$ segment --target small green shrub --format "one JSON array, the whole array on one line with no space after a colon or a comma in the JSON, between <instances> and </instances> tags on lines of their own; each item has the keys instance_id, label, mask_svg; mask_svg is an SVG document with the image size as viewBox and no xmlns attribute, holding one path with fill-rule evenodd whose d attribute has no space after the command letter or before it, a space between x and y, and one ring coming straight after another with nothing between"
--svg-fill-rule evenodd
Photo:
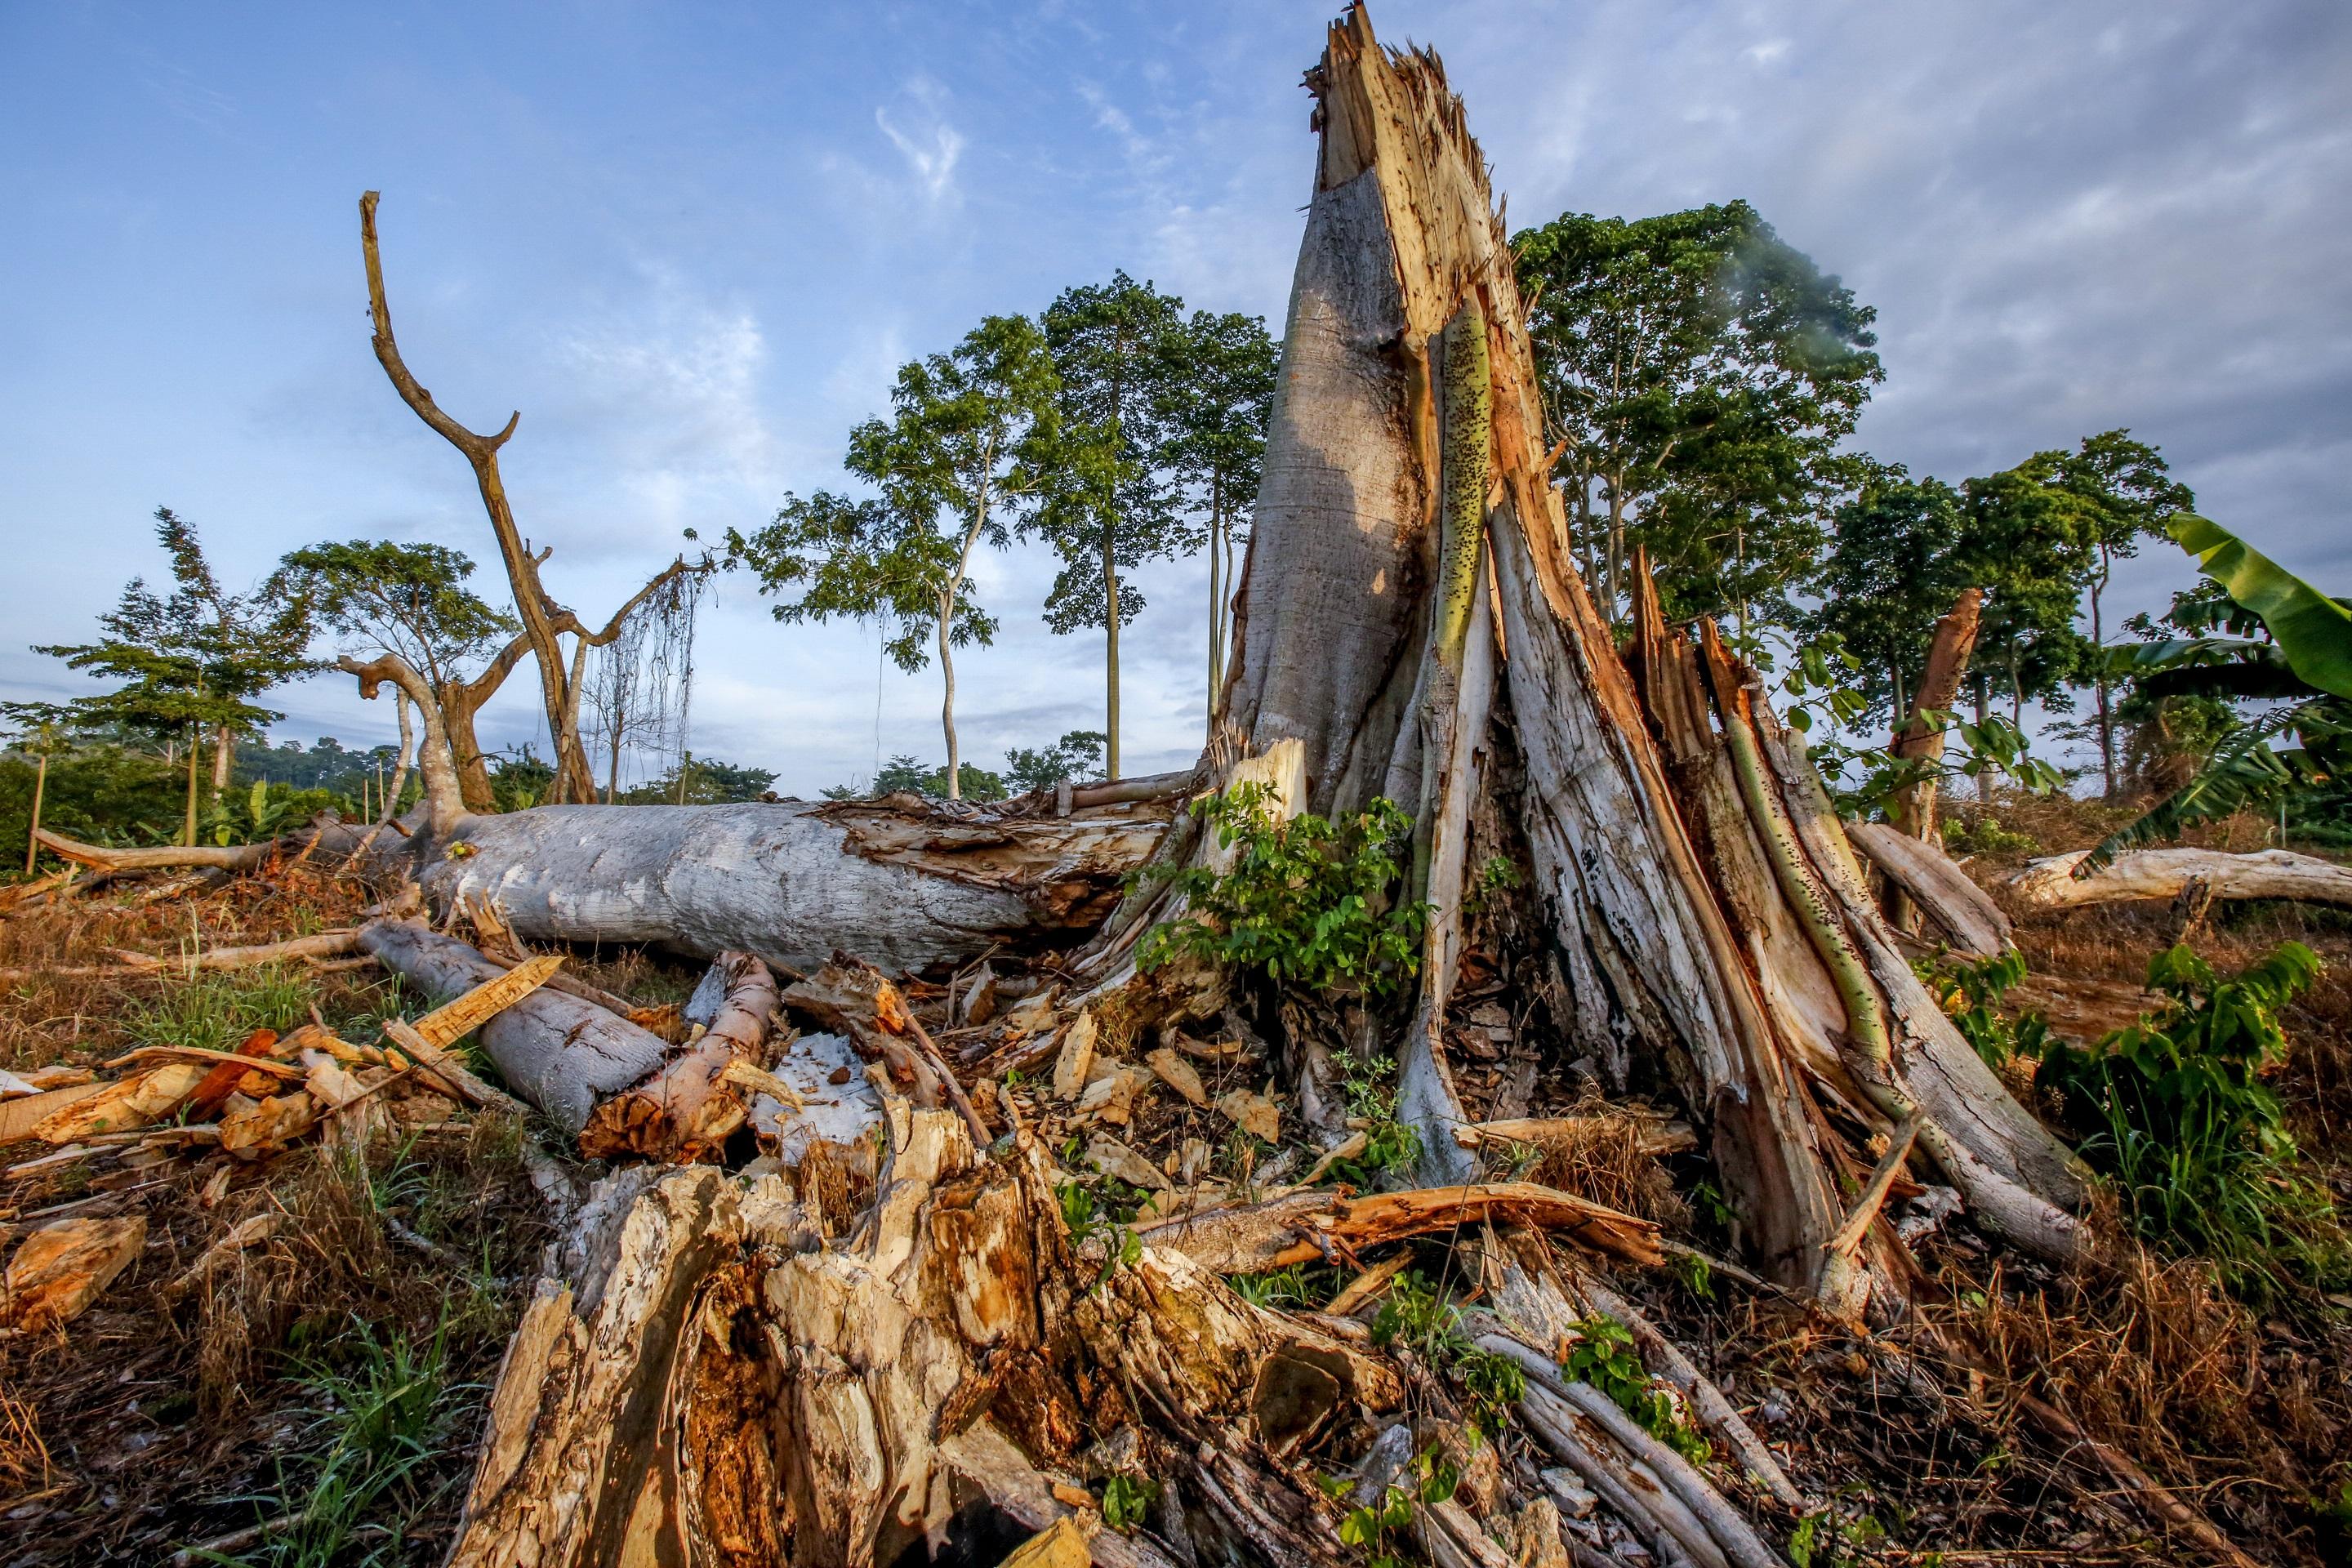
<instances>
[{"instance_id":1,"label":"small green shrub","mask_svg":"<svg viewBox=\"0 0 2352 1568\"><path fill-rule=\"evenodd\" d=\"M1971 818L1954 816L1945 818L1939 826L1945 848L1952 855L2032 855L2040 852L2040 842L2030 834L2011 830L1991 815L1983 815Z\"/></svg>"},{"instance_id":2,"label":"small green shrub","mask_svg":"<svg viewBox=\"0 0 2352 1568\"><path fill-rule=\"evenodd\" d=\"M2050 1038L2046 1020L2040 1013L2028 1011L2013 1021L2002 1016L1997 1005L2008 991L2026 977L2028 970L2023 955L2014 948L1979 962L1916 960L1913 967L1942 1009L1985 1062L1998 1070L2018 1055L2036 1059L2045 1052Z\"/></svg>"},{"instance_id":3,"label":"small green shrub","mask_svg":"<svg viewBox=\"0 0 2352 1568\"><path fill-rule=\"evenodd\" d=\"M2054 1038L2043 1054L2038 1081L2057 1094L2069 1121L2084 1133L2082 1154L2112 1175L2135 1227L2148 1239L2213 1258L2232 1288L2260 1299L2274 1293L2294 1276L2332 1278L2345 1267L2345 1240L2326 1189L2305 1173L2280 1100L2262 1077L2284 1061L2288 1047L2277 1013L2318 976L2321 963L2308 948L2289 941L2235 976L2224 979L2184 943L2157 955L2149 963L2147 985L2168 998L2166 1008L2084 1050Z\"/></svg>"},{"instance_id":4,"label":"small green shrub","mask_svg":"<svg viewBox=\"0 0 2352 1568\"><path fill-rule=\"evenodd\" d=\"M1418 1130L1398 1120L1394 1058L1343 1053L1339 1058L1342 1072L1342 1089L1350 1121L1361 1122L1367 1143L1361 1153L1352 1159L1333 1162L1332 1174L1360 1188L1373 1186L1382 1175L1408 1173L1421 1158L1422 1145Z\"/></svg>"},{"instance_id":5,"label":"small green shrub","mask_svg":"<svg viewBox=\"0 0 2352 1568\"><path fill-rule=\"evenodd\" d=\"M1654 1384L1633 1347L1633 1332L1622 1323L1608 1316L1596 1316L1574 1325L1580 1338L1560 1367L1563 1377L1583 1381L1611 1399L1640 1426L1694 1464L1706 1460L1712 1453L1706 1438L1682 1418L1674 1401Z\"/></svg>"},{"instance_id":6,"label":"small green shrub","mask_svg":"<svg viewBox=\"0 0 2352 1568\"><path fill-rule=\"evenodd\" d=\"M1446 1371L1461 1384L1471 1404L1470 1421L1474 1429L1488 1436L1497 1436L1509 1418L1510 1409L1525 1393L1525 1374L1514 1361L1476 1346L1461 1328L1461 1310L1449 1293L1430 1286L1416 1271L1408 1271L1392 1282L1374 1320L1373 1340L1381 1345L1402 1343L1432 1365Z\"/></svg>"},{"instance_id":7,"label":"small green shrub","mask_svg":"<svg viewBox=\"0 0 2352 1568\"><path fill-rule=\"evenodd\" d=\"M1391 1483L1375 1503L1355 1506L1342 1520L1339 1532L1342 1543L1363 1553L1366 1568L1411 1568L1412 1560L1401 1552L1397 1535L1411 1525L1418 1505L1431 1505L1450 1500L1459 1485L1459 1471L1433 1446L1415 1456L1409 1468L1410 1485ZM1349 1489L1347 1482L1323 1482L1328 1494L1344 1498Z\"/></svg>"},{"instance_id":8,"label":"small green shrub","mask_svg":"<svg viewBox=\"0 0 2352 1568\"><path fill-rule=\"evenodd\" d=\"M1200 866L1162 873L1190 904L1182 918L1153 927L1141 942L1138 961L1147 972L1181 956L1259 971L1271 979L1312 990L1378 999L1395 994L1415 973L1427 905L1396 900L1403 863L1410 851L1410 821L1393 802L1377 798L1369 809L1337 824L1307 813L1277 823L1269 808L1270 792L1263 784L1247 783L1194 803L1192 810L1213 826L1221 847L1241 847L1230 870L1222 875Z\"/></svg>"},{"instance_id":9,"label":"small green shrub","mask_svg":"<svg viewBox=\"0 0 2352 1568\"><path fill-rule=\"evenodd\" d=\"M1158 1482L1140 1480L1123 1475L1113 1475L1108 1481L1102 1501L1102 1513L1105 1523L1120 1533L1127 1533L1147 1518L1150 1506L1160 1496L1160 1487Z\"/></svg>"}]
</instances>

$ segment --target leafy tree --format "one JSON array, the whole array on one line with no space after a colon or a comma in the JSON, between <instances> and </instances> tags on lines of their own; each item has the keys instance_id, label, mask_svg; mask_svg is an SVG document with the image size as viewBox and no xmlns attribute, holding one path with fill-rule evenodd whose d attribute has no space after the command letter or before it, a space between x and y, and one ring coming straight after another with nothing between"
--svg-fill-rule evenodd
<instances>
[{"instance_id":1,"label":"leafy tree","mask_svg":"<svg viewBox=\"0 0 2352 1568\"><path fill-rule=\"evenodd\" d=\"M490 810L495 803L474 717L530 648L517 619L478 596L467 584L476 567L466 554L436 544L355 540L320 542L288 553L270 581L270 591L308 595L323 625L345 640L343 651L356 655L389 652L419 672L435 698L466 804L470 810Z\"/></svg>"},{"instance_id":2,"label":"leafy tree","mask_svg":"<svg viewBox=\"0 0 2352 1568\"><path fill-rule=\"evenodd\" d=\"M158 539L171 557L173 589L161 596L138 577L126 586L116 608L100 617L102 638L92 644L38 647L74 668L125 683L112 691L76 700L74 707L85 721L117 721L188 752L184 839L195 842L197 753L206 738L213 746L213 792L216 796L228 786L236 737L256 734L284 715L257 706L251 699L316 667L306 654L310 634L310 605L304 595L231 595L223 589L193 528L166 507L155 511Z\"/></svg>"},{"instance_id":3,"label":"leafy tree","mask_svg":"<svg viewBox=\"0 0 2352 1568\"><path fill-rule=\"evenodd\" d=\"M1631 545L1647 546L1670 617L1734 609L1743 622L1752 603L1775 603L1818 559L1828 507L1855 479L1851 460L1836 451L1883 372L1873 348L1874 311L1785 241L1744 201L1634 220L1570 214L1514 238L1541 382L1586 574L1612 610L1624 599Z\"/></svg>"},{"instance_id":4,"label":"leafy tree","mask_svg":"<svg viewBox=\"0 0 2352 1568\"><path fill-rule=\"evenodd\" d=\"M2074 499L2021 468L1963 482L1967 515L1960 572L1986 590L1971 677L1978 722L1985 721L1995 676L2002 678L2009 695L2011 724L2021 724L2023 702L2032 698L2062 711L2072 705L2064 690L2095 657L2095 647L2074 629L2076 606L2095 555Z\"/></svg>"},{"instance_id":5,"label":"leafy tree","mask_svg":"<svg viewBox=\"0 0 2352 1568\"><path fill-rule=\"evenodd\" d=\"M774 771L729 763L719 760L699 758L688 752L676 767L618 797L623 803L677 805L723 804L756 801L769 795L777 775Z\"/></svg>"},{"instance_id":6,"label":"leafy tree","mask_svg":"<svg viewBox=\"0 0 2352 1568\"><path fill-rule=\"evenodd\" d=\"M1865 702L1851 718L1874 717L1884 709L1892 722L1900 725L1927 660L1936 622L1969 584L1961 555L1967 516L1959 492L1932 478L1912 480L1901 466L1874 467L1859 493L1836 512L1833 546L1813 584L1821 602L1803 620L1803 630L1812 637L1835 636L1854 661L1853 675Z\"/></svg>"},{"instance_id":7,"label":"leafy tree","mask_svg":"<svg viewBox=\"0 0 2352 1568\"><path fill-rule=\"evenodd\" d=\"M1233 546L1258 488L1276 376L1278 352L1261 317L1200 310L1181 329L1163 337L1162 413L1169 430L1163 455L1181 495L1196 514L1206 517L1201 542L1208 552L1210 598L1208 713L1213 725L1221 703L1234 570Z\"/></svg>"},{"instance_id":8,"label":"leafy tree","mask_svg":"<svg viewBox=\"0 0 2352 1568\"><path fill-rule=\"evenodd\" d=\"M1058 430L1045 459L1045 482L1024 530L1045 536L1065 563L1047 596L1045 620L1057 635L1097 626L1106 631L1107 765L1113 777L1119 772L1119 631L1143 608L1143 598L1123 574L1147 561L1171 553L1189 542L1168 468L1171 425L1167 384L1171 365L1184 363L1182 301L1118 271L1108 284L1068 288L1043 314L1044 333L1060 382Z\"/></svg>"},{"instance_id":9,"label":"leafy tree","mask_svg":"<svg viewBox=\"0 0 2352 1568\"><path fill-rule=\"evenodd\" d=\"M2074 451L2053 450L2035 454L2020 471L2057 492L2067 508L2071 534L2086 551L2086 582L2094 645L2105 645L2102 596L2116 558L2135 556L2141 537L2161 537L2171 517L2193 510L2195 498L2188 487L2169 479L2168 467L2157 447L2130 438L2128 430L2119 428L2084 437ZM2117 789L2117 763L2111 689L2105 661L2095 658L2086 660L2095 692L2095 721L2106 797L2113 798Z\"/></svg>"},{"instance_id":10,"label":"leafy tree","mask_svg":"<svg viewBox=\"0 0 2352 1568\"><path fill-rule=\"evenodd\" d=\"M1083 730L1066 732L1055 743L1042 749L1013 748L1007 752L1004 776L1013 794L1051 789L1064 781L1092 777L1100 772L1108 737L1101 732Z\"/></svg>"},{"instance_id":11,"label":"leafy tree","mask_svg":"<svg viewBox=\"0 0 2352 1568\"><path fill-rule=\"evenodd\" d=\"M910 753L893 755L866 789L852 784L828 787L822 792L825 799L840 801L880 798L895 793L911 793L933 799L958 798L986 802L1004 799L1009 793L1003 776L970 763L961 763L955 795L950 795L945 766L927 767Z\"/></svg>"},{"instance_id":12,"label":"leafy tree","mask_svg":"<svg viewBox=\"0 0 2352 1568\"><path fill-rule=\"evenodd\" d=\"M962 772L954 717L953 647L992 642L997 622L971 599L970 561L982 542L1000 550L1011 542L1004 510L1036 488L1040 450L1052 437L1055 416L1054 368L1038 326L1023 317L989 317L951 351L902 366L893 390L894 417L866 421L852 431L846 468L878 489L880 499L854 500L821 490L805 501L788 496L773 524L749 538L729 531L730 560L746 562L759 574L765 593L804 584L799 597L773 610L785 622L886 613L896 617L896 633L885 646L895 664L910 674L928 665L927 635L936 647L944 677L942 723L949 760L950 799L957 797Z\"/></svg>"}]
</instances>

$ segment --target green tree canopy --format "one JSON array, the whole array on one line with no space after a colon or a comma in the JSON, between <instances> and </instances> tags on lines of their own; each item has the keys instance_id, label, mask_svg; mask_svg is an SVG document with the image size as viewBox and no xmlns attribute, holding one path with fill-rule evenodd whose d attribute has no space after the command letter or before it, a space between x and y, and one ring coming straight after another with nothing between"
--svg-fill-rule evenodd
<instances>
[{"instance_id":1,"label":"green tree canopy","mask_svg":"<svg viewBox=\"0 0 2352 1568\"><path fill-rule=\"evenodd\" d=\"M1023 793L1051 788L1063 782L1091 778L1100 773L1108 738L1100 731L1080 730L1066 732L1055 743L1041 749L1012 748L1007 752L1004 776L1012 793Z\"/></svg>"},{"instance_id":2,"label":"green tree canopy","mask_svg":"<svg viewBox=\"0 0 2352 1568\"><path fill-rule=\"evenodd\" d=\"M1186 549L1205 547L1210 561L1209 715L1213 722L1219 705L1228 637L1228 608L1233 591L1233 547L1243 531L1259 484L1279 353L1261 317L1198 310L1183 327L1162 337L1161 410L1167 431L1162 455L1181 500L1204 525L1185 541Z\"/></svg>"},{"instance_id":3,"label":"green tree canopy","mask_svg":"<svg viewBox=\"0 0 2352 1568\"><path fill-rule=\"evenodd\" d=\"M476 567L465 553L436 544L355 540L316 543L286 554L268 591L308 597L320 623L341 637L397 655L424 675L436 689L462 677L462 668L494 655L519 632L519 624L510 615L491 605L466 586Z\"/></svg>"},{"instance_id":4,"label":"green tree canopy","mask_svg":"<svg viewBox=\"0 0 2352 1568\"><path fill-rule=\"evenodd\" d=\"M1997 688L2008 694L2011 723L2021 722L2023 703L2032 699L2062 712L2073 705L2065 689L2087 672L2097 655L2094 645L2074 629L2076 608L2095 557L2076 500L2021 467L1963 482L1967 527L1958 571L1986 591L1971 676L1980 718Z\"/></svg>"},{"instance_id":5,"label":"green tree canopy","mask_svg":"<svg viewBox=\"0 0 2352 1568\"><path fill-rule=\"evenodd\" d=\"M1969 584L1961 560L1967 514L1960 493L1934 478L1913 480L1901 466L1875 466L1857 494L1835 513L1834 543L1814 584L1820 605L1803 618L1803 629L1813 637L1834 635L1858 663L1856 678L1866 704L1855 717L1885 717L1899 723L1924 669L1937 621Z\"/></svg>"},{"instance_id":6,"label":"green tree canopy","mask_svg":"<svg viewBox=\"0 0 2352 1568\"><path fill-rule=\"evenodd\" d=\"M1548 414L1585 571L1612 610L1625 595L1631 546L1647 546L1670 617L1765 606L1780 615L1786 593L1818 560L1830 510L1859 476L1837 449L1882 374L1871 329L1875 312L1782 238L1745 201L1633 220L1570 214L1514 238Z\"/></svg>"},{"instance_id":7,"label":"green tree canopy","mask_svg":"<svg viewBox=\"0 0 2352 1568\"><path fill-rule=\"evenodd\" d=\"M1168 468L1172 424L1167 384L1171 365L1185 363L1183 302L1118 270L1108 284L1068 288L1045 311L1042 328L1060 382L1058 433L1051 447L1037 502L1024 527L1049 541L1064 563L1047 596L1045 620L1057 635L1097 626L1106 631L1107 764L1115 776L1118 769L1118 633L1143 607L1143 598L1125 575L1141 563L1187 547L1188 538L1178 489Z\"/></svg>"},{"instance_id":8,"label":"green tree canopy","mask_svg":"<svg viewBox=\"0 0 2352 1568\"><path fill-rule=\"evenodd\" d=\"M2105 644L2103 597L2115 558L2136 556L2142 537L2162 537L2171 519L2192 510L2195 498L2188 487L2172 479L2158 447L2132 439L2128 430L2118 428L2084 437L2074 451L2053 450L2036 453L2020 470L2057 493L2067 514L2067 526L2084 552L2084 590L2087 591L2093 644ZM2088 656L2083 660L2095 691L2095 724L2106 795L2112 798L2117 787L2117 755L2111 689L2104 659Z\"/></svg>"},{"instance_id":9,"label":"green tree canopy","mask_svg":"<svg viewBox=\"0 0 2352 1568\"><path fill-rule=\"evenodd\" d=\"M192 527L166 507L156 510L157 537L171 558L173 587L161 595L137 577L126 586L115 609L100 616L100 639L89 644L37 647L85 673L122 682L112 690L76 700L72 705L85 721L120 725L191 749L185 834L194 841L194 751L207 735L215 746L214 793L226 789L236 738L257 734L284 716L252 700L274 687L317 668L308 654L311 606L303 595L232 595L222 587Z\"/></svg>"},{"instance_id":10,"label":"green tree canopy","mask_svg":"<svg viewBox=\"0 0 2352 1568\"><path fill-rule=\"evenodd\" d=\"M845 467L877 490L877 499L853 499L821 490L805 500L789 495L772 525L749 537L729 530L730 562L750 564L768 594L800 588L798 596L774 606L776 619L788 622L873 615L890 618L884 647L894 662L909 674L923 669L935 646L944 676L942 714L951 799L962 776L954 719L953 647L992 642L998 623L971 599L971 561L980 543L1001 549L1010 542L1007 511L1034 493L1055 431L1056 380L1042 331L1024 317L988 317L951 351L902 365L893 387L893 418L867 420L852 430Z\"/></svg>"}]
</instances>

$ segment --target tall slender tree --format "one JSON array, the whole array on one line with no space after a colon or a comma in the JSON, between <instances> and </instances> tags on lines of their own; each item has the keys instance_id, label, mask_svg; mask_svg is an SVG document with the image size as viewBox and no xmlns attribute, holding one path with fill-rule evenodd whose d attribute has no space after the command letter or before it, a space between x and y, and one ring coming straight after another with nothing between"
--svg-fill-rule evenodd
<instances>
[{"instance_id":1,"label":"tall slender tree","mask_svg":"<svg viewBox=\"0 0 2352 1568\"><path fill-rule=\"evenodd\" d=\"M1168 426L1165 458L1184 501L1203 522L1197 544L1206 550L1209 571L1208 722L1213 727L1220 709L1233 586L1233 552L1258 485L1276 376L1278 352L1261 317L1196 310L1181 331L1171 331L1162 339L1164 416Z\"/></svg>"},{"instance_id":2,"label":"tall slender tree","mask_svg":"<svg viewBox=\"0 0 2352 1568\"><path fill-rule=\"evenodd\" d=\"M998 623L972 600L971 561L981 544L1002 550L1011 542L1011 515L1036 491L1056 424L1055 372L1038 323L1019 316L992 316L949 352L902 365L892 391L893 418L867 420L851 431L846 468L879 491L878 499L855 500L821 490L805 500L788 496L772 524L751 537L729 531L730 557L753 568L765 594L800 586L800 596L774 607L776 619L788 622L886 614L897 619L885 650L899 668L913 674L928 665L927 635L941 661L947 795L961 799L963 775L955 716L954 647L992 642Z\"/></svg>"},{"instance_id":3,"label":"tall slender tree","mask_svg":"<svg viewBox=\"0 0 2352 1568\"><path fill-rule=\"evenodd\" d=\"M1143 607L1143 598L1125 575L1136 566L1182 549L1187 533L1168 466L1169 419L1165 382L1185 324L1181 299L1160 293L1149 280L1139 285L1121 270L1107 284L1066 289L1043 314L1045 336L1060 382L1059 425L1038 499L1024 527L1046 538L1065 563L1047 596L1045 620L1058 635L1099 626L1106 632L1106 765L1112 777L1120 774L1119 633Z\"/></svg>"},{"instance_id":4,"label":"tall slender tree","mask_svg":"<svg viewBox=\"0 0 2352 1568\"><path fill-rule=\"evenodd\" d=\"M2110 579L2114 559L2136 556L2141 538L2162 538L2171 518L2194 510L2194 496L2188 486L2172 479L2158 447L2131 438L2128 429L2117 428L2084 437L2074 451L2054 450L2038 453L2021 467L2021 472L2059 493L2066 505L2069 530L2084 549L2085 581L2092 643L2104 645L2103 593ZM2095 696L2095 720L2105 797L2113 799L2118 788L2118 762L2111 686L2105 659L2090 658L2087 661Z\"/></svg>"}]
</instances>

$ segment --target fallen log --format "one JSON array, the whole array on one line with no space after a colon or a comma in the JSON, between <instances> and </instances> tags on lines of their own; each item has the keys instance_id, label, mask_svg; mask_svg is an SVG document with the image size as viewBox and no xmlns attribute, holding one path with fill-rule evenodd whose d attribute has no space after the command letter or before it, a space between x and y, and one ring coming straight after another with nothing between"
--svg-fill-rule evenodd
<instances>
[{"instance_id":1,"label":"fallen log","mask_svg":"<svg viewBox=\"0 0 2352 1568\"><path fill-rule=\"evenodd\" d=\"M579 1133L598 1100L634 1087L662 1066L671 1047L658 1037L578 997L541 987L507 1005L478 1026L483 1049L515 1092L572 1135ZM520 974L493 964L467 944L409 923L379 920L359 932L361 946L431 998L452 1003L484 985Z\"/></svg>"},{"instance_id":2,"label":"fallen log","mask_svg":"<svg viewBox=\"0 0 2352 1568\"><path fill-rule=\"evenodd\" d=\"M1256 1273L1421 1236L1507 1220L1558 1233L1599 1254L1645 1268L1663 1264L1655 1223L1537 1184L1512 1182L1407 1190L1349 1199L1335 1192L1299 1192L1255 1205L1239 1205L1170 1221L1139 1232L1152 1247L1185 1254L1221 1273Z\"/></svg>"},{"instance_id":3,"label":"fallen log","mask_svg":"<svg viewBox=\"0 0 2352 1568\"><path fill-rule=\"evenodd\" d=\"M2004 889L2021 910L2039 911L2118 901L2175 900L2192 879L2202 880L2217 900L2281 900L2352 905L2352 868L2333 861L2278 849L2234 853L2189 848L2140 850L2117 857L2110 865L2086 876L2074 875L2089 850L2032 860L2008 879Z\"/></svg>"},{"instance_id":4,"label":"fallen log","mask_svg":"<svg viewBox=\"0 0 2352 1568\"><path fill-rule=\"evenodd\" d=\"M116 872L184 868L208 868L245 872L261 867L281 846L277 839L239 846L164 846L120 848L85 844L44 828L34 833L39 843L70 862Z\"/></svg>"},{"instance_id":5,"label":"fallen log","mask_svg":"<svg viewBox=\"0 0 2352 1568\"><path fill-rule=\"evenodd\" d=\"M1936 845L1885 824L1848 822L1844 829L1853 845L1948 936L1955 951L1975 957L1994 957L2013 943L2013 931L2007 914Z\"/></svg>"},{"instance_id":6,"label":"fallen log","mask_svg":"<svg viewBox=\"0 0 2352 1568\"><path fill-rule=\"evenodd\" d=\"M1030 817L932 807L912 812L878 802L841 804L757 803L700 806L558 806L467 818L417 879L437 910L467 899L493 899L516 934L534 941L653 944L706 958L740 950L795 973L818 969L840 948L898 971L976 955L998 942L1073 942L1097 924L1118 897L1121 878L1150 855L1165 819L1130 810L1102 816Z\"/></svg>"}]
</instances>

